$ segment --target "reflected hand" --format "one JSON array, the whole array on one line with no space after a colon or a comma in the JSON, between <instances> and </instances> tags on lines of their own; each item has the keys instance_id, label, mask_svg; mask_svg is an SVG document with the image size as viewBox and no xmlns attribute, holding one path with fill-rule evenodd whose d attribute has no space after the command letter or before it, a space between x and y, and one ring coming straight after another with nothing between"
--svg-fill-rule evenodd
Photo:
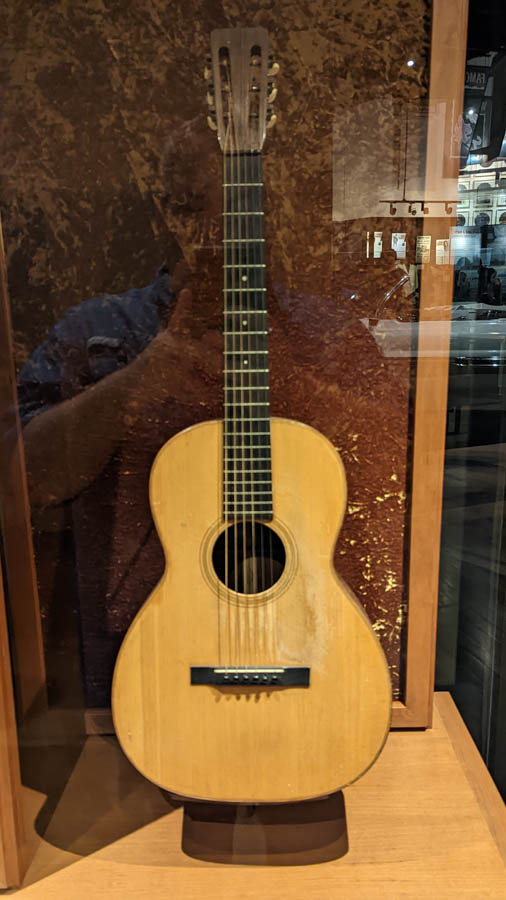
<instances>
[{"instance_id":1,"label":"reflected hand","mask_svg":"<svg viewBox=\"0 0 506 900\"><path fill-rule=\"evenodd\" d=\"M145 351L150 367L156 367L158 373L165 370L175 400L184 402L197 403L202 400L205 387L211 384L215 391L220 390L223 361L223 337L215 330L209 330L202 336L195 334L195 316L193 308L193 296L190 288L184 288L178 295L177 302L167 328L156 336Z\"/></svg>"}]
</instances>

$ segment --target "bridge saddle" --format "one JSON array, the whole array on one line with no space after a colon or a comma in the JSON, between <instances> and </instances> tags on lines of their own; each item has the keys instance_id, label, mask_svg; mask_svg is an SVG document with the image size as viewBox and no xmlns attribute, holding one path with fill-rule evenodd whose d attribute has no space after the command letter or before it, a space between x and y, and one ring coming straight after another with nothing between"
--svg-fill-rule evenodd
<instances>
[{"instance_id":1,"label":"bridge saddle","mask_svg":"<svg viewBox=\"0 0 506 900\"><path fill-rule=\"evenodd\" d=\"M260 667L253 666L237 667L218 667L192 666L190 669L191 685L254 686L276 686L283 687L292 686L305 687L310 685L310 667L285 667L281 666L273 667L266 666Z\"/></svg>"}]
</instances>

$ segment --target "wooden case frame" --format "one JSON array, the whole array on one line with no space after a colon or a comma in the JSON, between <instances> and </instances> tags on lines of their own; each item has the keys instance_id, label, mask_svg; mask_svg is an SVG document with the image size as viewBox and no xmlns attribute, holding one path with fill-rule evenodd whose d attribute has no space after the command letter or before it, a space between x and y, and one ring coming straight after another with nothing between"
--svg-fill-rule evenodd
<instances>
[{"instance_id":1,"label":"wooden case frame","mask_svg":"<svg viewBox=\"0 0 506 900\"><path fill-rule=\"evenodd\" d=\"M432 716L439 564L439 539L441 519L452 285L451 280L442 285L440 268L431 262L424 267L420 296L420 324L436 316L441 323L437 349L431 336L431 357L425 355L427 337L421 328L419 334L415 405L410 526L408 612L404 702L394 701L391 726L399 728L430 728ZM18 693L18 710L22 719L35 700L44 695L44 667L40 617L33 558L27 560L31 547L30 520L23 461L23 451L17 422L18 437L11 461L15 471L0 484L0 493L5 512L12 512L13 527L22 537L22 550L17 549L8 574L9 590L16 595L15 614L12 618L12 646L16 649L12 661ZM0 888L19 884L22 870L21 786L16 741L13 686L9 665L9 638L2 591L0 598L0 779L4 809L0 822ZM429 102L446 101L448 110L461 109L463 96L468 1L457 0L450 5L443 0L433 0ZM1 251L1 285L0 308L3 336L2 412L11 415L15 389L4 259ZM440 150L442 137L435 123L428 120L426 172L430 171ZM110 730L110 716L106 710L87 710L87 730L96 733ZM424 220L424 234L430 234L434 240L447 236L448 225L456 223L454 219ZM458 158L450 159L449 149L445 146L446 164L452 164L455 181L455 213L457 209ZM16 511L12 506L12 475L18 483ZM434 296L438 297L438 308L434 310Z\"/></svg>"}]
</instances>

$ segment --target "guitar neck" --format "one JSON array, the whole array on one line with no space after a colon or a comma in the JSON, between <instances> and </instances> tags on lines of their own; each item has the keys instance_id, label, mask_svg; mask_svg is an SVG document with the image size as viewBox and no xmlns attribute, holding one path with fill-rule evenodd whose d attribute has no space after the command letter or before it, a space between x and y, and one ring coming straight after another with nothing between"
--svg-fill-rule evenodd
<instances>
[{"instance_id":1,"label":"guitar neck","mask_svg":"<svg viewBox=\"0 0 506 900\"><path fill-rule=\"evenodd\" d=\"M257 152L224 154L223 216L224 276L224 515L226 519L253 518L272 519L272 487L270 433L269 367L263 218L261 153Z\"/></svg>"}]
</instances>

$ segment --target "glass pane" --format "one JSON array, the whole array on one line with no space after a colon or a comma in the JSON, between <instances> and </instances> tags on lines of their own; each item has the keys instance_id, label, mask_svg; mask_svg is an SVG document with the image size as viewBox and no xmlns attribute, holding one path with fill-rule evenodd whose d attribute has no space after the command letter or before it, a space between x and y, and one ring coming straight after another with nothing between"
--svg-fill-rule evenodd
<instances>
[{"instance_id":1,"label":"glass pane","mask_svg":"<svg viewBox=\"0 0 506 900\"><path fill-rule=\"evenodd\" d=\"M455 262L442 537L437 666L436 679L439 686L449 688L503 796L506 790L505 682L506 676L504 597L505 406L504 385L506 358L506 228L504 174L506 170L504 58L494 29L488 27L472 4L468 38L459 187L459 216L452 235L452 250Z\"/></svg>"}]
</instances>

